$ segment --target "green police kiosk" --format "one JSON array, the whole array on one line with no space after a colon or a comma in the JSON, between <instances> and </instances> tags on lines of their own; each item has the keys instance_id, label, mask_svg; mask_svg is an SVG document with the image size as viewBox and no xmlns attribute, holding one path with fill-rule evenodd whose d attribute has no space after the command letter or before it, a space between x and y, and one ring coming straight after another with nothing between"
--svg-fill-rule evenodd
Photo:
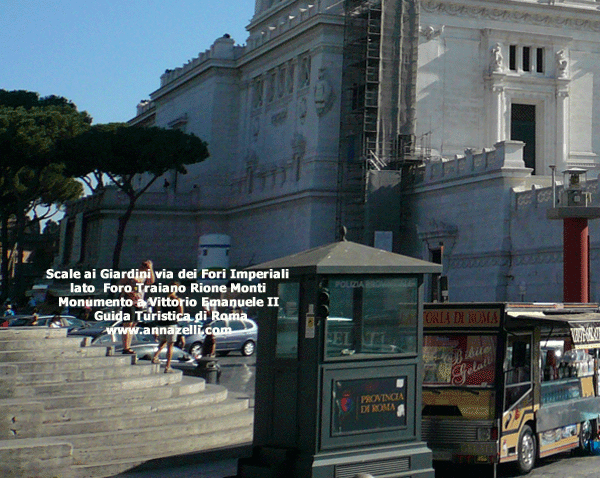
<instances>
[{"instance_id":1,"label":"green police kiosk","mask_svg":"<svg viewBox=\"0 0 600 478\"><path fill-rule=\"evenodd\" d=\"M265 308L263 317L259 317L253 456L239 461L238 476L242 478L322 478L387 477L433 478L431 452L420 439L421 414L422 344L422 303L424 274L441 272L442 266L347 241L342 241L255 266L250 269L289 269L289 280L267 282L267 295L278 299L278 307Z\"/></svg>"}]
</instances>

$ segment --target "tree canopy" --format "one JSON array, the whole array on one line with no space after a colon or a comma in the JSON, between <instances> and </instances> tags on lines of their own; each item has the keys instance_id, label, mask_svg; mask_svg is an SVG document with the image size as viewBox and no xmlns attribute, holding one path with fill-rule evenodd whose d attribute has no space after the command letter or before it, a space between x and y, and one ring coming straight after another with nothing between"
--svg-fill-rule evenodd
<instances>
[{"instance_id":1,"label":"tree canopy","mask_svg":"<svg viewBox=\"0 0 600 478\"><path fill-rule=\"evenodd\" d=\"M78 111L76 105L66 98L53 95L40 98L39 93L22 90L8 91L0 88L0 105L11 108L15 108L22 107L26 109L29 109L33 107L46 107L50 106L67 107L75 111ZM85 112L80 113L89 118L88 114ZM91 124L91 117L89 122Z\"/></svg>"},{"instance_id":2,"label":"tree canopy","mask_svg":"<svg viewBox=\"0 0 600 478\"><path fill-rule=\"evenodd\" d=\"M80 197L83 191L82 184L65 173L65 166L56 158L56 146L60 142L73 137L89 129L92 118L85 112L79 112L74 104L64 98L53 96L42 98L36 93L24 91L12 91L0 90L0 212L2 235L2 276L7 279L8 251L15 242L22 246L21 240L28 214L33 213L33 217L28 220L42 220L49 213L51 204L59 204ZM7 229L10 216L16 218L16 233L12 239L9 238ZM39 214L39 206L46 206L46 214ZM3 295L7 292L7 280L3 280ZM19 250L18 264L20 264L23 250Z\"/></svg>"},{"instance_id":3,"label":"tree canopy","mask_svg":"<svg viewBox=\"0 0 600 478\"><path fill-rule=\"evenodd\" d=\"M0 207L6 214L27 214L37 206L64 202L79 197L82 193L82 188L79 182L65 174L65 167L56 158L56 147L59 142L78 135L89 128L91 119L85 112L79 112L67 99L55 97L38 99L37 105L33 100L38 94L20 91L14 92L0 91Z\"/></svg>"},{"instance_id":4,"label":"tree canopy","mask_svg":"<svg viewBox=\"0 0 600 478\"><path fill-rule=\"evenodd\" d=\"M116 244L114 250L112 267L118 270L125 230L139 197L161 176L171 169L186 175L188 165L199 163L209 156L207 144L196 136L176 130L171 130L155 127L144 127L128 126L122 123L111 123L92 126L88 131L61 143L59 154L61 162L67 165L67 174L84 178L92 173L101 183L105 175L116 186L128 196L129 204L125 211L119 218L119 225ZM135 177L140 179L134 182Z\"/></svg>"}]
</instances>

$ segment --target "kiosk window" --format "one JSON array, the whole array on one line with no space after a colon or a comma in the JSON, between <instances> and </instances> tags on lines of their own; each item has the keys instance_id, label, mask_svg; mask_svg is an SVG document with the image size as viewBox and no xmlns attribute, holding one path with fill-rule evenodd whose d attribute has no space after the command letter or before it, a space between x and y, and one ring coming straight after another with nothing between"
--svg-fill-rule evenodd
<instances>
[{"instance_id":1,"label":"kiosk window","mask_svg":"<svg viewBox=\"0 0 600 478\"><path fill-rule=\"evenodd\" d=\"M417 290L418 286L416 278L391 278L369 279L353 276L329 279L328 288L330 295L329 314L327 318L327 331L326 354L328 358L350 356L357 354L390 354L417 353Z\"/></svg>"},{"instance_id":2,"label":"kiosk window","mask_svg":"<svg viewBox=\"0 0 600 478\"><path fill-rule=\"evenodd\" d=\"M298 350L298 326L299 322L298 309L298 304L300 289L299 283L295 282L287 282L278 284L279 308L277 322L276 356L284 358L297 358Z\"/></svg>"}]
</instances>

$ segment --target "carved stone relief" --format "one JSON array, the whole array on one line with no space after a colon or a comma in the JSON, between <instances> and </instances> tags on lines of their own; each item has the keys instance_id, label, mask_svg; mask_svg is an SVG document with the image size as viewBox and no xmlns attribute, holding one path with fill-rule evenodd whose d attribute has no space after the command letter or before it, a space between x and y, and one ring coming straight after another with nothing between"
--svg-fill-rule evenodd
<instances>
[{"instance_id":1,"label":"carved stone relief","mask_svg":"<svg viewBox=\"0 0 600 478\"><path fill-rule=\"evenodd\" d=\"M293 138L291 143L293 154L293 164L295 171L295 180L299 181L301 174L301 168L302 158L304 157L306 149L306 141L305 137L301 134L296 132Z\"/></svg>"},{"instance_id":2,"label":"carved stone relief","mask_svg":"<svg viewBox=\"0 0 600 478\"><path fill-rule=\"evenodd\" d=\"M301 124L304 124L306 119L307 113L307 101L305 97L302 97L298 102L298 116Z\"/></svg>"},{"instance_id":3,"label":"carved stone relief","mask_svg":"<svg viewBox=\"0 0 600 478\"><path fill-rule=\"evenodd\" d=\"M540 13L532 13L524 11L519 11L509 7L502 8L501 2L495 2L493 8L446 2L442 2L438 0L429 0L421 3L422 10L429 13L438 13L467 18L481 18L496 21L503 21L511 23L523 23L567 29L600 32L600 21L583 20L575 16L569 17L568 14L561 9L554 14Z\"/></svg>"},{"instance_id":4,"label":"carved stone relief","mask_svg":"<svg viewBox=\"0 0 600 478\"><path fill-rule=\"evenodd\" d=\"M568 61L565 50L561 49L556 54L556 59L557 77L562 79L567 78Z\"/></svg>"},{"instance_id":5,"label":"carved stone relief","mask_svg":"<svg viewBox=\"0 0 600 478\"><path fill-rule=\"evenodd\" d=\"M308 55L306 55L300 59L299 82L299 88L306 87L310 85L311 59L312 58Z\"/></svg>"},{"instance_id":6,"label":"carved stone relief","mask_svg":"<svg viewBox=\"0 0 600 478\"><path fill-rule=\"evenodd\" d=\"M436 29L434 26L430 25L428 26L419 26L419 33L423 36L429 41L439 36L443 33L444 29L444 25L442 25Z\"/></svg>"},{"instance_id":7,"label":"carved stone relief","mask_svg":"<svg viewBox=\"0 0 600 478\"><path fill-rule=\"evenodd\" d=\"M331 82L328 77L326 68L320 68L317 81L314 88L314 99L316 111L319 117L323 116L331 110L335 98L335 94Z\"/></svg>"},{"instance_id":8,"label":"carved stone relief","mask_svg":"<svg viewBox=\"0 0 600 478\"><path fill-rule=\"evenodd\" d=\"M263 102L263 82L260 77L255 79L252 83L251 93L252 95L251 103L253 108L258 108L262 106Z\"/></svg>"},{"instance_id":9,"label":"carved stone relief","mask_svg":"<svg viewBox=\"0 0 600 478\"><path fill-rule=\"evenodd\" d=\"M284 124L287 118L287 110L283 110L271 116L271 124L275 126L280 126Z\"/></svg>"},{"instance_id":10,"label":"carved stone relief","mask_svg":"<svg viewBox=\"0 0 600 478\"><path fill-rule=\"evenodd\" d=\"M496 43L491 50L490 67L490 72L502 72L504 67L503 66L503 57L500 43Z\"/></svg>"},{"instance_id":11,"label":"carved stone relief","mask_svg":"<svg viewBox=\"0 0 600 478\"><path fill-rule=\"evenodd\" d=\"M286 86L286 90L288 94L289 94L293 93L294 89L295 71L295 64L291 62L290 62L287 69Z\"/></svg>"},{"instance_id":12,"label":"carved stone relief","mask_svg":"<svg viewBox=\"0 0 600 478\"><path fill-rule=\"evenodd\" d=\"M251 128L253 142L257 140L260 132L260 119L258 116L254 116L251 120Z\"/></svg>"}]
</instances>

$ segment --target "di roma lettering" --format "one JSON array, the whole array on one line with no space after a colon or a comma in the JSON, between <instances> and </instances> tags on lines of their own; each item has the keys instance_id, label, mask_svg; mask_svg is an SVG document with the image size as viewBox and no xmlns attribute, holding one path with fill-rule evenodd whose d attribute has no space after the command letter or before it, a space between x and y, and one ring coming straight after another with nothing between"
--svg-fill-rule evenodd
<instances>
[{"instance_id":1,"label":"di roma lettering","mask_svg":"<svg viewBox=\"0 0 600 478\"><path fill-rule=\"evenodd\" d=\"M424 314L424 327L496 327L500 325L500 311L495 309L483 309L447 310L426 310Z\"/></svg>"}]
</instances>

